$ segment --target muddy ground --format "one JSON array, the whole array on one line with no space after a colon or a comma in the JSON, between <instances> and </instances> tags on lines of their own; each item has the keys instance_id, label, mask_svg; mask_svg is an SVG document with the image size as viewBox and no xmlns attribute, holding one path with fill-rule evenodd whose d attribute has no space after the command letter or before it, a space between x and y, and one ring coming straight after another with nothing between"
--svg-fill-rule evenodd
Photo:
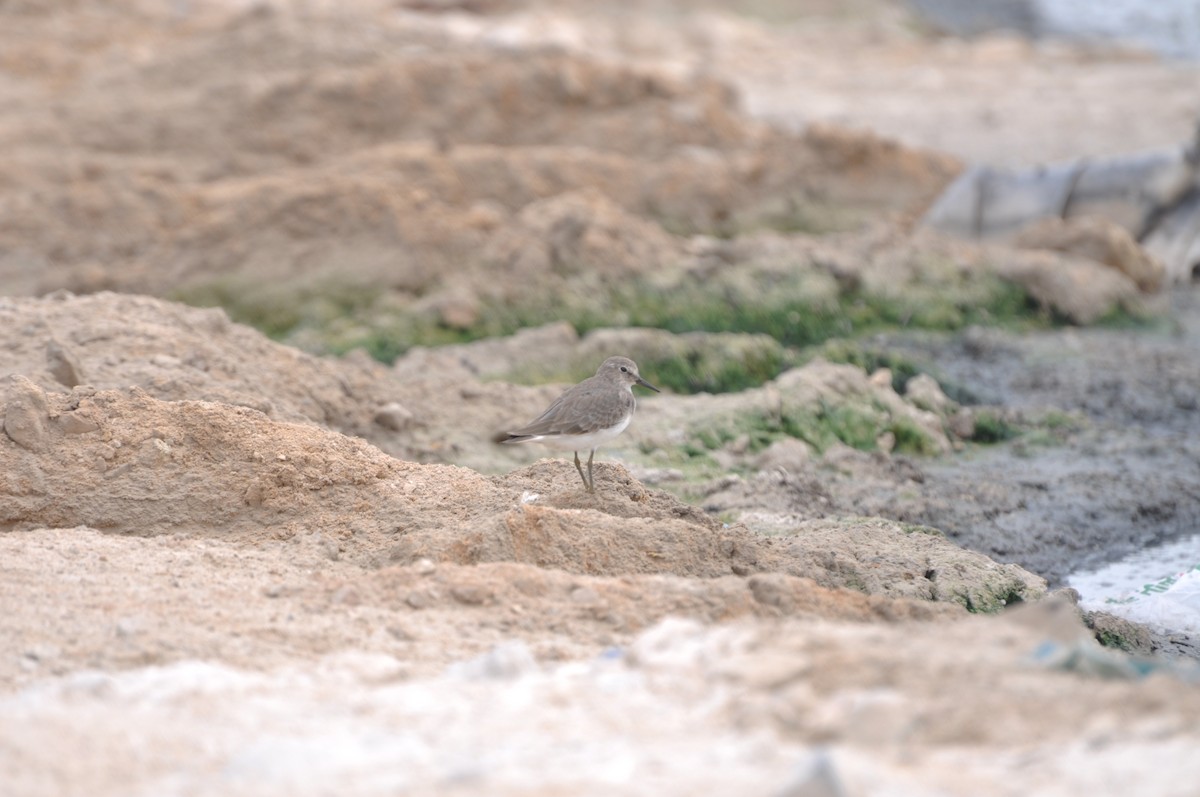
<instances>
[{"instance_id":1,"label":"muddy ground","mask_svg":"<svg viewBox=\"0 0 1200 797\"><path fill-rule=\"evenodd\" d=\"M956 336L890 333L872 339L870 346L911 357L943 375L946 385L967 386L975 403L1002 408L1014 417L1062 412L1062 426L1052 434L929 461L905 456L815 478L830 501L823 511L884 516L936 526L965 546L1006 562L1015 562L1061 586L1072 571L1091 569L1136 551L1195 534L1199 453L1193 428L1200 371L1195 290L1180 290L1172 296L1168 325L1139 333L1102 329L1070 329L1026 335L974 328ZM706 496L705 505L720 511L757 502L760 509L803 515L812 508L799 494L776 494L777 506L762 501L755 488L738 485Z\"/></svg>"},{"instance_id":2,"label":"muddy ground","mask_svg":"<svg viewBox=\"0 0 1200 797\"><path fill-rule=\"evenodd\" d=\"M592 7L573 3L112 2L0 5L0 408L0 782L10 794L973 794L1192 794L1200 718L1196 639L1080 612L1062 585L1070 572L1192 533L1200 513L1200 331L1194 286L1146 294L1129 273L1078 254L978 247L913 230L911 223L967 162L1018 164L1172 146L1189 138L1200 107L1196 68L1133 53L1000 38L942 39L890 2ZM597 458L596 493L585 493L569 460L490 442L614 352L635 356L664 394L642 397L632 427Z\"/></svg>"}]
</instances>

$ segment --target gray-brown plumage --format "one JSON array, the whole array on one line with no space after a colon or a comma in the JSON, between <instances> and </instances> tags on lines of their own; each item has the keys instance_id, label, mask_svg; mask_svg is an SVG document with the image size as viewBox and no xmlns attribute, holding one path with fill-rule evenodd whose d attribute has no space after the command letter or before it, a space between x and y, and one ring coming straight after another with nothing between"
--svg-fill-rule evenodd
<instances>
[{"instance_id":1,"label":"gray-brown plumage","mask_svg":"<svg viewBox=\"0 0 1200 797\"><path fill-rule=\"evenodd\" d=\"M565 391L536 419L528 425L499 436L496 441L507 444L538 442L557 448L574 452L574 462L587 490L594 491L593 460L596 448L619 435L630 423L636 404L631 387L636 384L660 392L640 376L636 363L625 357L610 357L602 363L595 375ZM583 471L577 451L590 449L587 477Z\"/></svg>"}]
</instances>

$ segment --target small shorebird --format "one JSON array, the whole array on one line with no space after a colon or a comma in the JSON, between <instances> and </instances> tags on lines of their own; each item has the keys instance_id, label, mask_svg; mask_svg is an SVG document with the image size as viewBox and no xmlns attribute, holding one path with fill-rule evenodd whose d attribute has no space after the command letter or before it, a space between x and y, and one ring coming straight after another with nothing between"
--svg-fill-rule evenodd
<instances>
[{"instance_id":1,"label":"small shorebird","mask_svg":"<svg viewBox=\"0 0 1200 797\"><path fill-rule=\"evenodd\" d=\"M573 451L575 465L587 490L594 493L593 460L597 447L617 437L630 424L636 404L632 391L632 385L640 385L656 392L661 392L641 377L636 364L629 358L616 356L604 361L593 376L570 388L558 398L534 421L523 427L500 435L496 441L503 443L539 442L558 449ZM589 448L591 452L585 477L578 452Z\"/></svg>"}]
</instances>

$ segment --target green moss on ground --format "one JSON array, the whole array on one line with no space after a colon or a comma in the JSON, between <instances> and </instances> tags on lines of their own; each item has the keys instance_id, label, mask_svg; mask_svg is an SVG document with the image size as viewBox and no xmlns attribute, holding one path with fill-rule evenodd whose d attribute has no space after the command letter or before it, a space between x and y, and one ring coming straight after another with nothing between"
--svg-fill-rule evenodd
<instances>
[{"instance_id":1,"label":"green moss on ground","mask_svg":"<svg viewBox=\"0 0 1200 797\"><path fill-rule=\"evenodd\" d=\"M696 218L685 218L654 214L655 221L666 231L683 238L701 235L722 239L732 239L762 231L771 231L787 234L823 235L860 229L874 217L875 210L824 199L793 195L774 199L706 223L699 222Z\"/></svg>"},{"instance_id":2,"label":"green moss on ground","mask_svg":"<svg viewBox=\"0 0 1200 797\"><path fill-rule=\"evenodd\" d=\"M1130 639L1125 636L1110 629L1100 629L1095 634L1095 638L1102 646L1116 649L1128 652L1136 652L1138 649L1136 642Z\"/></svg>"},{"instance_id":3,"label":"green moss on ground","mask_svg":"<svg viewBox=\"0 0 1200 797\"><path fill-rule=\"evenodd\" d=\"M1010 422L1001 414L990 411L982 411L975 415L975 428L971 439L976 442L988 444L1001 442L1018 437L1022 430L1017 426Z\"/></svg>"},{"instance_id":4,"label":"green moss on ground","mask_svg":"<svg viewBox=\"0 0 1200 797\"><path fill-rule=\"evenodd\" d=\"M883 409L872 404L854 403L835 404L822 401L813 409L787 412L777 417L754 411L708 422L693 432L682 448L688 457L706 456L736 441L751 455L760 452L779 440L790 437L804 441L818 453L822 453L838 442L866 452L878 449L878 439L888 431L894 435L896 452L920 455L935 455L939 450L936 441L913 421L902 416L894 417Z\"/></svg>"},{"instance_id":5,"label":"green moss on ground","mask_svg":"<svg viewBox=\"0 0 1200 797\"><path fill-rule=\"evenodd\" d=\"M1029 453L1032 448L1058 445L1083 427L1082 419L1054 409L1039 415L1016 415L1006 414L998 410L984 409L976 413L974 433L971 438L972 442L987 445L1010 442L1014 453L1020 455Z\"/></svg>"},{"instance_id":6,"label":"green moss on ground","mask_svg":"<svg viewBox=\"0 0 1200 797\"><path fill-rule=\"evenodd\" d=\"M169 297L173 300L200 307L222 307L232 320L255 328L272 338L278 339L285 336L303 322L305 317L304 302L295 292L235 279L221 278L175 290Z\"/></svg>"},{"instance_id":7,"label":"green moss on ground","mask_svg":"<svg viewBox=\"0 0 1200 797\"><path fill-rule=\"evenodd\" d=\"M904 522L897 522L902 531L909 534L918 533L938 537L945 537L945 533L939 529L929 526Z\"/></svg>"},{"instance_id":8,"label":"green moss on ground","mask_svg":"<svg viewBox=\"0 0 1200 797\"><path fill-rule=\"evenodd\" d=\"M638 357L639 367L646 373L653 373L656 386L678 393L692 394L702 392L712 393L735 392L758 386L774 378L796 361L783 347L747 350L738 357L705 356L704 352L694 350L686 352L683 357Z\"/></svg>"},{"instance_id":9,"label":"green moss on ground","mask_svg":"<svg viewBox=\"0 0 1200 797\"><path fill-rule=\"evenodd\" d=\"M887 428L895 437L894 450L901 453L929 456L939 453L940 449L934 439L923 429L909 418L899 417L893 420Z\"/></svg>"},{"instance_id":10,"label":"green moss on ground","mask_svg":"<svg viewBox=\"0 0 1200 797\"><path fill-rule=\"evenodd\" d=\"M964 606L968 612L975 614L994 614L1025 601L1024 588L1017 586L1013 586L1006 588L1002 585L997 585L996 591L987 591L986 588L973 592L964 591L954 595L951 599Z\"/></svg>"},{"instance_id":11,"label":"green moss on ground","mask_svg":"<svg viewBox=\"0 0 1200 797\"><path fill-rule=\"evenodd\" d=\"M877 331L904 327L953 331L969 324L1044 325L1045 319L1019 287L988 275L917 280L886 296L867 292L859 286L842 286L822 270L799 262L795 268L739 266L705 280L680 277L667 286L648 280L563 285L517 302L481 301L475 321L465 328L450 327L431 309L418 309L414 298L367 285L328 278L303 284L259 284L232 278L217 279L178 291L173 298L195 305L224 307L234 320L254 326L271 337L316 353L339 354L358 347L388 363L415 345L440 345L511 334L522 328L566 320L582 334L600 327L642 326L674 332L725 332L768 335L778 346L740 352L740 357L709 357L703 349L689 351L686 357L666 356L642 364L662 385L678 393L737 391L759 385L813 355L799 353L815 345L826 358L867 368L890 367L897 390L922 368L897 355L857 347L853 339ZM834 435L861 444L863 424L850 417L829 417L825 422L842 428ZM919 442L900 429L896 435L919 448Z\"/></svg>"}]
</instances>

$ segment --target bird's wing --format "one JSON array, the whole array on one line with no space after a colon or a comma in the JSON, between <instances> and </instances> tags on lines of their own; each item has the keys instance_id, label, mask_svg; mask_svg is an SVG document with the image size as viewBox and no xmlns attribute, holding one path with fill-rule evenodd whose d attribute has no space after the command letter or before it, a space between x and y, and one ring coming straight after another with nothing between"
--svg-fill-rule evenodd
<instances>
[{"instance_id":1,"label":"bird's wing","mask_svg":"<svg viewBox=\"0 0 1200 797\"><path fill-rule=\"evenodd\" d=\"M555 434L584 434L611 427L619 423L633 407L634 399L630 391L622 391L624 400L618 404L611 404L608 392L612 387L592 378L580 383L560 396L536 419L524 427L509 432L511 436L533 436ZM569 418L565 409L569 406L570 414Z\"/></svg>"}]
</instances>

